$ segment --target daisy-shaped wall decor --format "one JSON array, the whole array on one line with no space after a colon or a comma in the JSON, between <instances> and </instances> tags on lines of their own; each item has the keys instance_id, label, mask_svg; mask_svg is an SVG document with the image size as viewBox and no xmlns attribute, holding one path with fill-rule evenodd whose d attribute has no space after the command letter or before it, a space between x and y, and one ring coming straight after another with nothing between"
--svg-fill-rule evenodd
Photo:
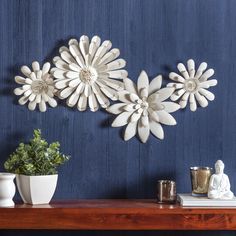
<instances>
[{"instance_id":1,"label":"daisy-shaped wall decor","mask_svg":"<svg viewBox=\"0 0 236 236\"><path fill-rule=\"evenodd\" d=\"M181 108L185 108L189 99L190 106L190 111L196 111L197 107L197 103L202 107L208 106L208 100L213 101L215 97L214 94L207 90L208 88L217 84L217 79L208 80L214 73L213 69L207 69L207 62L202 62L196 72L195 69L195 63L191 58L187 62L187 70L183 63L178 63L177 67L181 75L174 72L169 73L169 78L176 82L167 84L167 87L172 87L176 90L171 97L170 97L172 101L179 101Z\"/></svg>"},{"instance_id":2,"label":"daisy-shaped wall decor","mask_svg":"<svg viewBox=\"0 0 236 236\"><path fill-rule=\"evenodd\" d=\"M169 98L173 92L175 88L161 88L162 80L162 76L158 76L152 80L149 85L148 76L145 71L142 71L138 79L137 86L128 78L124 79L125 90L118 92L121 103L115 104L106 109L109 112L118 115L112 123L112 127L118 127L127 125L124 135L124 140L126 141L132 138L137 132L141 141L145 143L148 139L150 132L155 136L160 139L164 139L164 132L161 124L168 125L176 125L176 122L173 116L168 113L174 112L180 108L179 104L165 100Z\"/></svg>"},{"instance_id":3,"label":"daisy-shaped wall decor","mask_svg":"<svg viewBox=\"0 0 236 236\"><path fill-rule=\"evenodd\" d=\"M21 67L21 71L25 77L19 76L15 76L15 82L23 86L14 90L15 95L19 96L23 95L18 101L21 106L28 102L28 109L34 111L38 103L39 107L39 111L44 112L47 110L46 103L48 103L52 107L56 107L58 102L53 98L55 92L54 81L52 76L49 72L50 68L50 63L45 63L41 70L39 63L35 60L32 64L32 72L29 67L25 65Z\"/></svg>"},{"instance_id":4,"label":"daisy-shaped wall decor","mask_svg":"<svg viewBox=\"0 0 236 236\"><path fill-rule=\"evenodd\" d=\"M64 46L59 49L60 56L54 57L53 61L56 67L51 70L55 78L57 78L55 85L58 90L58 97L61 99L67 99L67 104L69 107L73 107L77 104L78 111L85 111L88 105L91 111L96 112L99 108L99 103L103 108L107 108L110 104L109 99L114 100L118 99L117 91L125 89L122 80L127 77L127 71L122 69L126 64L125 59L116 59L119 57L120 53L119 49L115 48L111 49L112 43L106 39L101 45L101 40L98 36L94 36L90 42L88 36L81 36L79 43L76 39L69 40L69 48ZM115 80L117 79L121 79L121 81Z\"/></svg>"}]
</instances>

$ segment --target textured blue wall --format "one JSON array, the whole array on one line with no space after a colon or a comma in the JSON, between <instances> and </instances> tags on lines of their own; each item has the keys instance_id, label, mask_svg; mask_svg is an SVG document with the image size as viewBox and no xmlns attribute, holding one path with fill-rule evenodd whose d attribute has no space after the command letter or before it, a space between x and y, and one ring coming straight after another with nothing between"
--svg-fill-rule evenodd
<instances>
[{"instance_id":1,"label":"textured blue wall","mask_svg":"<svg viewBox=\"0 0 236 236\"><path fill-rule=\"evenodd\" d=\"M189 167L193 165L213 165L218 158L223 160L232 183L232 189L236 192L236 144L236 95L235 91L236 83L235 75L236 53L236 1L191 0L86 0L41 0L0 0L0 6L0 144L0 169L3 169L3 162L16 147L18 143L29 139L33 129L40 128L49 141L57 140L61 142L63 152L71 154L72 158L70 162L61 168L58 187L54 198L72 199L77 198L151 198L155 196L156 179L169 178L176 179L178 192L190 192ZM69 38L78 37L84 34L91 36L98 34L103 40L110 39L115 47L121 49L121 57L126 58L129 77L135 81L143 68L152 77L162 73L167 80L169 71L176 71L176 64L181 61L185 63L187 59L192 58L198 63L205 61L215 70L215 78L219 81L218 86L211 89L217 97L206 109L199 108L194 114L188 109L174 113L179 125L172 127L164 127L165 139L161 142L152 136L146 144L141 144L136 138L126 143L121 138L121 129L109 127L113 117L102 111L94 113L88 111L83 113L66 107L63 102L55 109L51 109L45 113L31 112L26 107L17 105L17 100L12 91L16 85L14 79L23 64L30 65L33 60L50 61L58 52L59 47L67 43Z\"/></svg>"},{"instance_id":2,"label":"textured blue wall","mask_svg":"<svg viewBox=\"0 0 236 236\"><path fill-rule=\"evenodd\" d=\"M99 1L1 1L0 17L1 27L0 76L1 96L0 103L1 115L0 120L1 164L15 148L20 141L28 140L34 128L41 128L44 135L50 141L59 140L65 153L71 154L72 158L70 162L61 169L56 198L87 198L154 197L156 179L170 178L177 179L178 191L183 192L190 191L189 172L189 167L193 165L212 165L219 158L224 160L234 188L235 171L236 165L234 161L236 153L236 124L235 120L236 108L234 88L236 87L235 72L236 45L234 41L236 24L236 3L231 1ZM90 112L79 112L62 105L45 113L31 112L24 106L17 105L17 98L13 95L12 90L16 85L13 76L18 74L22 64L31 64L32 60L49 61L58 53L59 46L66 44L70 36L79 38L82 34L93 35L100 35L103 40L109 39L113 42L113 46L120 48L122 57L126 59L130 78L136 80L141 70L145 69L151 77L162 74L167 78L168 72L176 70L176 64L181 61L185 62L189 58L194 58L198 62L205 61L216 70L215 77L219 81L219 85L211 90L216 94L216 100L205 109L199 109L194 114L188 109L174 113L179 125L172 127L165 127L165 138L162 142L151 136L147 144L141 144L136 138L126 143L120 137L121 129L109 127L113 117L102 111L94 113Z\"/></svg>"}]
</instances>

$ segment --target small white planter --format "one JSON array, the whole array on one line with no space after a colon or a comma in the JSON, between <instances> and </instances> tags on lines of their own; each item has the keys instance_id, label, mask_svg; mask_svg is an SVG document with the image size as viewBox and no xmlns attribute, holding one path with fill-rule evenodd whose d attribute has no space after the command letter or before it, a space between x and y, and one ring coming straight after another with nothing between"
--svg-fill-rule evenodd
<instances>
[{"instance_id":1,"label":"small white planter","mask_svg":"<svg viewBox=\"0 0 236 236\"><path fill-rule=\"evenodd\" d=\"M24 203L33 204L48 204L52 198L54 194L56 187L57 183L58 175L52 175L32 176L20 175L16 175L16 181L18 190Z\"/></svg>"},{"instance_id":2,"label":"small white planter","mask_svg":"<svg viewBox=\"0 0 236 236\"><path fill-rule=\"evenodd\" d=\"M15 174L7 173L0 173L0 207L11 207L15 205L12 199L14 199L13 198L15 194L15 186L14 182Z\"/></svg>"}]
</instances>

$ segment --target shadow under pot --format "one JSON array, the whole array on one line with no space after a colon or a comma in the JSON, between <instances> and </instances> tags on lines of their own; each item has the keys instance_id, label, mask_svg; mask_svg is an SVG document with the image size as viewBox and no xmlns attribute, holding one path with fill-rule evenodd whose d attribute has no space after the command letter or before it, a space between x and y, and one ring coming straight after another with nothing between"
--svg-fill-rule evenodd
<instances>
[{"instance_id":1,"label":"shadow under pot","mask_svg":"<svg viewBox=\"0 0 236 236\"><path fill-rule=\"evenodd\" d=\"M25 203L34 205L35 204L48 204L51 200L54 194L57 184L58 176L57 174L55 175L50 175L32 176L20 175L16 175L16 181L18 190L23 201Z\"/></svg>"}]
</instances>

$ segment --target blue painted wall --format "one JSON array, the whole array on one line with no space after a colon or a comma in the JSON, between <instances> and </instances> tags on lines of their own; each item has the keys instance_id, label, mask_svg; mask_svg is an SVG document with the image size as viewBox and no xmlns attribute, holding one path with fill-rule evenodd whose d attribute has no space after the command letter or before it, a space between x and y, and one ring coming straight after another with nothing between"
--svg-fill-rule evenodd
<instances>
[{"instance_id":1,"label":"blue painted wall","mask_svg":"<svg viewBox=\"0 0 236 236\"><path fill-rule=\"evenodd\" d=\"M0 144L0 170L3 170L3 163L19 142L28 140L34 128L40 128L49 141L61 141L62 151L72 155L70 162L61 168L58 186L55 196L56 199L95 198L155 198L155 187L157 179L170 178L177 180L177 192L190 192L189 167L193 165L207 165L212 166L217 159L222 159L226 165L226 170L230 177L233 191L236 191L236 144L236 95L235 91L236 83L235 75L236 53L236 1L230 0L221 1L210 0L78 0L0 0ZM110 39L115 47L121 49L121 55L127 62L129 77L135 81L143 68L152 77L162 73L167 80L169 71L176 71L176 64L193 57L198 64L205 60L215 71L215 78L219 81L218 86L211 89L217 97L206 109L199 108L194 114L188 109L174 113L179 125L172 127L164 127L165 139L161 142L152 136L146 144L141 144L136 138L126 143L121 138L121 129L109 127L113 117L102 111L94 113L88 111L83 113L67 108L63 102L55 109L51 109L44 113L29 111L26 107L17 105L17 98L12 94L15 87L14 76L18 74L22 64L30 65L33 60L50 61L58 52L59 47L67 43L71 37L79 37L84 34L91 36L98 34L103 40Z\"/></svg>"}]
</instances>

